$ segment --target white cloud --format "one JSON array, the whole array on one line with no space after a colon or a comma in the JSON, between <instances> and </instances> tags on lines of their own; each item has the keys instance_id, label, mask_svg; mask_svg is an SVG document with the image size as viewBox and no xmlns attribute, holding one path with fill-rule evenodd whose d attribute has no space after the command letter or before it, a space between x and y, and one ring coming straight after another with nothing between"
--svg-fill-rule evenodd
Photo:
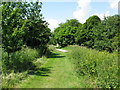
<instances>
[{"instance_id":1,"label":"white cloud","mask_svg":"<svg viewBox=\"0 0 120 90\"><path fill-rule=\"evenodd\" d=\"M46 21L50 24L48 26L51 30L52 32L54 29L54 28L58 27L59 23L59 21L55 19L50 19Z\"/></svg>"},{"instance_id":2,"label":"white cloud","mask_svg":"<svg viewBox=\"0 0 120 90\"><path fill-rule=\"evenodd\" d=\"M90 2L93 0L78 0L77 4L78 2L78 6L76 10L76 11L73 12L73 17L77 19L82 23L84 23L87 15L90 9Z\"/></svg>"},{"instance_id":3,"label":"white cloud","mask_svg":"<svg viewBox=\"0 0 120 90\"><path fill-rule=\"evenodd\" d=\"M120 0L78 0L77 3L78 3L78 7L76 9L73 13L73 17L77 19L82 23L84 23L86 21L88 12L89 12L91 7L90 4L92 2L108 2L110 6L111 9L117 10L118 8L118 3ZM96 13L93 15L97 15L102 19L104 19L104 16L108 16L111 14L109 13L111 12L107 11L104 13Z\"/></svg>"},{"instance_id":4,"label":"white cloud","mask_svg":"<svg viewBox=\"0 0 120 90\"><path fill-rule=\"evenodd\" d=\"M109 0L110 6L112 9L118 9L118 3L120 0Z\"/></svg>"},{"instance_id":5,"label":"white cloud","mask_svg":"<svg viewBox=\"0 0 120 90\"><path fill-rule=\"evenodd\" d=\"M102 21L104 18L104 16L110 16L110 12L108 11L104 12L106 13L95 13L92 15L97 15Z\"/></svg>"}]
</instances>

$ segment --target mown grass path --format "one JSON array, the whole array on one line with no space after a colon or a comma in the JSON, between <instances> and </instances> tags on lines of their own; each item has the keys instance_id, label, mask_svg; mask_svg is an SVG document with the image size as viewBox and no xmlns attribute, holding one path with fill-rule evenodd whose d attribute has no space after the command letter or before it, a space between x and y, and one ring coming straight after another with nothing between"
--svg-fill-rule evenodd
<instances>
[{"instance_id":1,"label":"mown grass path","mask_svg":"<svg viewBox=\"0 0 120 90\"><path fill-rule=\"evenodd\" d=\"M16 87L19 88L78 88L82 87L82 83L80 83L80 81L76 75L75 76L75 71L73 69L73 64L70 62L68 56L67 58L67 54L70 52L63 52L55 50L52 55L48 58L46 63L42 66L40 71L38 70L37 72L32 75L18 86Z\"/></svg>"}]
</instances>

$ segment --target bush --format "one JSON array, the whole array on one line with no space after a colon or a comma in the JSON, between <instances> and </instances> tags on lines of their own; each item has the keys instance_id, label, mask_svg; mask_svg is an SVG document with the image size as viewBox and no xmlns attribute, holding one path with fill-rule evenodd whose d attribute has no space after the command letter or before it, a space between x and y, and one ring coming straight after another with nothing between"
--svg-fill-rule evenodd
<instances>
[{"instance_id":1,"label":"bush","mask_svg":"<svg viewBox=\"0 0 120 90\"><path fill-rule=\"evenodd\" d=\"M95 81L97 87L108 88L114 88L118 87L118 76L117 78L118 70L118 58L116 53L110 53L103 51L105 52L100 52L95 50L84 48L86 47L80 47L76 46L78 47L71 47L74 48L70 54L70 56L69 54L71 61L75 64L75 68L76 72L80 75L78 76L88 76L87 81L91 79L91 80L94 79L94 83ZM89 83L89 88L91 84L92 83Z\"/></svg>"},{"instance_id":2,"label":"bush","mask_svg":"<svg viewBox=\"0 0 120 90\"><path fill-rule=\"evenodd\" d=\"M8 56L6 52L1 53L3 54L2 65L3 66L2 69L2 87L5 88L11 88L15 87L16 84L20 83L20 81L25 79L25 78L29 76L29 73L34 72L35 72L36 69L41 67L47 60L45 56L44 56L40 58L38 58L40 53L40 50L32 49L25 47L27 48L24 48L21 50L10 54L9 58L9 62L8 60Z\"/></svg>"},{"instance_id":3,"label":"bush","mask_svg":"<svg viewBox=\"0 0 120 90\"><path fill-rule=\"evenodd\" d=\"M19 72L27 70L33 67L34 66L32 62L34 60L39 57L39 55L38 50L34 49L27 48L23 48L22 50L14 52L15 53L10 53L9 58L6 52L1 53L3 54L2 57L3 55L2 60L2 69L3 73L8 73L12 70L16 71L14 72Z\"/></svg>"}]
</instances>

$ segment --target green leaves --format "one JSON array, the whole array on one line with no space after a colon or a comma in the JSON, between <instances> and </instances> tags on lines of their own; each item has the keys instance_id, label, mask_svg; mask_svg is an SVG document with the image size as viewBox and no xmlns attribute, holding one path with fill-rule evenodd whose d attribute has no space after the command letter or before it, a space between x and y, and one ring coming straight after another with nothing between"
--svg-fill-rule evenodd
<instances>
[{"instance_id":1,"label":"green leaves","mask_svg":"<svg viewBox=\"0 0 120 90\"><path fill-rule=\"evenodd\" d=\"M5 3L3 3L2 16L3 17L2 22L2 30L3 28L2 32L3 36L2 34L3 40L3 47L5 50L6 51L9 53L11 52L15 52L16 50L20 49L21 45L23 44L22 39L23 33L21 33L25 31L20 29L22 28L21 27L23 28L24 27L23 22L21 19L22 19L21 14L21 9L19 9L21 3L7 2Z\"/></svg>"},{"instance_id":2,"label":"green leaves","mask_svg":"<svg viewBox=\"0 0 120 90\"><path fill-rule=\"evenodd\" d=\"M78 28L79 27L82 25L77 21L79 20L73 19L70 20L68 20L64 23L59 25L59 27L55 29L54 33L54 37L57 43L62 47L69 45L71 45L75 44L75 35Z\"/></svg>"},{"instance_id":3,"label":"green leaves","mask_svg":"<svg viewBox=\"0 0 120 90\"><path fill-rule=\"evenodd\" d=\"M47 52L47 44L49 40L50 32L50 28L49 30L48 25L46 21L44 21L41 12L41 7L42 3L36 2L37 3L29 2L31 3L25 2L3 2L2 5L2 39L2 45L4 49L8 54L5 59L3 57L3 63L4 65L3 70L6 74L7 73L9 72L7 70L12 69L15 71L19 70L20 71L29 69L31 65L31 62L28 61L31 60L35 59L36 56L34 55L41 56ZM32 53L33 51L31 50L27 52L27 51L24 53L25 50L22 51L21 48L22 50L23 45L31 47L32 48L36 48L41 50L39 50L39 55L38 55L38 51L37 54L35 50L35 53L36 54ZM4 70L5 68L6 70ZM25 68L22 68L23 67Z\"/></svg>"},{"instance_id":4,"label":"green leaves","mask_svg":"<svg viewBox=\"0 0 120 90\"><path fill-rule=\"evenodd\" d=\"M33 48L36 47L38 47L42 45L46 45L48 43L50 34L50 28L49 30L47 22L42 20L43 18L41 12L41 7L42 3L36 2L37 3L29 2L31 3L23 2L3 2L2 11L2 23L3 31L2 29L3 39L3 47L5 50L6 51L10 53L10 52L14 52L21 48L23 44L25 44Z\"/></svg>"},{"instance_id":5,"label":"green leaves","mask_svg":"<svg viewBox=\"0 0 120 90\"><path fill-rule=\"evenodd\" d=\"M118 49L117 46L118 48L118 28L120 28L120 19L119 21L120 17L119 15L115 15L113 16L105 17L104 20L101 21L99 17L97 16L93 16L89 17L86 21L82 26L83 27L79 29L78 28L75 36L75 40L76 44L81 45L83 45L90 48L94 48L98 50L105 50L109 52L112 52Z\"/></svg>"},{"instance_id":6,"label":"green leaves","mask_svg":"<svg viewBox=\"0 0 120 90\"><path fill-rule=\"evenodd\" d=\"M6 70L14 70L14 72L19 72L23 71L28 70L32 67L32 61L39 57L39 53L38 50L34 49L27 48L23 48L19 51L17 51L15 52L10 54L9 59L9 64L8 62L7 53L3 52L2 63L2 71L4 74L9 72Z\"/></svg>"},{"instance_id":7,"label":"green leaves","mask_svg":"<svg viewBox=\"0 0 120 90\"><path fill-rule=\"evenodd\" d=\"M118 30L120 22L120 21L118 21L120 18L120 16L118 15L113 15L115 16L111 16L104 18L106 19L102 21L99 25L94 28L95 30L95 32L94 32L96 39L95 37L95 41L94 48L95 48L99 50L106 50L110 52L114 52L112 51L119 49L117 48L118 46L118 39L117 41L118 35Z\"/></svg>"},{"instance_id":8,"label":"green leaves","mask_svg":"<svg viewBox=\"0 0 120 90\"><path fill-rule=\"evenodd\" d=\"M76 42L78 45L82 45L81 44L88 47L92 48L92 47L94 44L94 37L95 39L94 31L94 27L96 27L101 21L99 17L97 16L91 16L91 18L90 16L82 26L82 28L77 31L76 36Z\"/></svg>"}]
</instances>

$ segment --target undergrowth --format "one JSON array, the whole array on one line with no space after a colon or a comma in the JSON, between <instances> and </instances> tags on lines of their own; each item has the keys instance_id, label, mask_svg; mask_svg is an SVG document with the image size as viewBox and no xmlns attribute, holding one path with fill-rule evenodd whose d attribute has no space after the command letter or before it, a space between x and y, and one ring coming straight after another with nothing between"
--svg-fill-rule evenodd
<instances>
[{"instance_id":1,"label":"undergrowth","mask_svg":"<svg viewBox=\"0 0 120 90\"><path fill-rule=\"evenodd\" d=\"M91 49L86 48L84 47L74 46L70 46L66 48L71 48L71 51L69 55L70 60L73 62L75 67L73 68L76 70L78 77L80 77L84 78L84 83L86 83L86 87L89 88L87 87L94 88L92 87L99 88L117 88L119 87L118 76L118 57L116 52L112 53L109 53L105 51L102 52Z\"/></svg>"},{"instance_id":2,"label":"undergrowth","mask_svg":"<svg viewBox=\"0 0 120 90\"><path fill-rule=\"evenodd\" d=\"M21 50L10 54L9 58L9 62L8 60L8 56L6 52L2 52L2 87L5 88L12 88L17 84L19 83L26 78L29 77L29 72L34 71L34 69L39 68L40 68L40 66L46 62L46 58L45 56L41 57L39 55L39 50L27 48L24 48Z\"/></svg>"},{"instance_id":3,"label":"undergrowth","mask_svg":"<svg viewBox=\"0 0 120 90\"><path fill-rule=\"evenodd\" d=\"M20 72L25 71L32 68L33 67L35 66L33 65L32 61L39 57L39 53L36 49L24 48L22 50L14 52L15 53L10 53L9 57L8 54L5 52L1 53L3 54L2 57L2 71L4 74L12 72L11 71L11 70L15 72Z\"/></svg>"}]
</instances>

